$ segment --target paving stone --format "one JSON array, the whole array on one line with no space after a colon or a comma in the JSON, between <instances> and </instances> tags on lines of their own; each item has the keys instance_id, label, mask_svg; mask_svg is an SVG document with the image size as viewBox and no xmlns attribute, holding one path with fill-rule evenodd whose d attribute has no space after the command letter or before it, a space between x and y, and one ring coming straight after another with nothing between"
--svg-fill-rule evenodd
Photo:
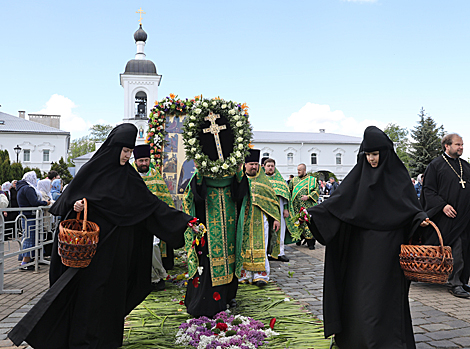
<instances>
[{"instance_id":1,"label":"paving stone","mask_svg":"<svg viewBox=\"0 0 470 349\"><path fill-rule=\"evenodd\" d=\"M451 338L467 337L470 333L469 329L462 328L462 329L449 330L443 331L438 331L426 334L432 339L435 340L453 339Z\"/></svg>"},{"instance_id":2,"label":"paving stone","mask_svg":"<svg viewBox=\"0 0 470 349\"><path fill-rule=\"evenodd\" d=\"M456 344L450 341L446 340L441 340L443 341L434 341L428 342L429 346L430 344L432 348L449 348L447 349L460 348Z\"/></svg>"},{"instance_id":3,"label":"paving stone","mask_svg":"<svg viewBox=\"0 0 470 349\"><path fill-rule=\"evenodd\" d=\"M450 326L445 324L437 323L431 323L433 324L421 325L420 327L430 332L432 332L442 330L449 330L454 329Z\"/></svg>"},{"instance_id":4,"label":"paving stone","mask_svg":"<svg viewBox=\"0 0 470 349\"><path fill-rule=\"evenodd\" d=\"M435 348L426 343L422 342L418 343L416 343L416 348L419 349L432 349Z\"/></svg>"},{"instance_id":5,"label":"paving stone","mask_svg":"<svg viewBox=\"0 0 470 349\"><path fill-rule=\"evenodd\" d=\"M453 342L462 346L466 346L469 347L470 345L470 331L469 329L468 337L463 337L452 339Z\"/></svg>"},{"instance_id":6,"label":"paving stone","mask_svg":"<svg viewBox=\"0 0 470 349\"><path fill-rule=\"evenodd\" d=\"M416 343L420 342L424 342L432 340L430 338L423 334L415 334L415 341Z\"/></svg>"}]
</instances>

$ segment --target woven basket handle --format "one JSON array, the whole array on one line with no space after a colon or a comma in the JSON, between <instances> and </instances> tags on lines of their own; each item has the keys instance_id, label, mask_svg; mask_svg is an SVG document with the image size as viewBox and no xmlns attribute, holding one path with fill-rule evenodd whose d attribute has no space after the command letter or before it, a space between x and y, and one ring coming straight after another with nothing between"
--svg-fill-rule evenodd
<instances>
[{"instance_id":1,"label":"woven basket handle","mask_svg":"<svg viewBox=\"0 0 470 349\"><path fill-rule=\"evenodd\" d=\"M445 260L444 249L444 245L442 236L439 229L435 223L433 222L428 218L426 218L426 220L429 224L433 226L436 231L437 234L439 239L441 252L442 256L442 262L443 264Z\"/></svg>"},{"instance_id":2,"label":"woven basket handle","mask_svg":"<svg viewBox=\"0 0 470 349\"><path fill-rule=\"evenodd\" d=\"M87 218L87 199L85 198L83 198L84 204L84 217L82 231L84 231L86 230ZM77 220L80 220L80 212L77 212Z\"/></svg>"}]
</instances>

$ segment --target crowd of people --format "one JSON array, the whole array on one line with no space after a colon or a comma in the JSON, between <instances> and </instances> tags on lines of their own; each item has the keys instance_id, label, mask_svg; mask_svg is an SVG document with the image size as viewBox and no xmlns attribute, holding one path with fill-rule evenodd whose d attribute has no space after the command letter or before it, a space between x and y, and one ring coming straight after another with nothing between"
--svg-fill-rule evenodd
<instances>
[{"instance_id":1,"label":"crowd of people","mask_svg":"<svg viewBox=\"0 0 470 349\"><path fill-rule=\"evenodd\" d=\"M394 151L393 142L378 128L371 126L365 130L356 165L340 184L333 177L325 182L308 173L305 164L298 164L297 174L285 181L277 168L275 159L263 158L260 162L260 151L253 148L231 177L217 178L202 174L196 161L196 170L185 191L182 212L176 209L160 172L152 166L149 145L135 146L137 130L134 125L124 124L116 127L90 161L85 165L60 197L60 184L52 174L38 183L31 172L16 184L19 205L43 205L56 201L50 210L52 214L65 218L84 209L83 197L89 201L89 218L100 226L100 242L95 256L87 268L80 269L64 267L57 253L57 235L55 239L50 271L51 288L8 335L16 344L25 340L36 348L118 348L122 343L124 317L154 289L164 289L168 269L173 267L173 249L184 246L188 257L188 284L184 301L189 315L210 317L236 304L238 283L249 283L261 288L270 282L270 261L289 262L284 249L285 244L305 242L309 249L315 249L316 241L326 246L323 301L325 337L333 336L340 349L372 348L416 348L408 300L409 283L399 265L400 245L411 241L424 244L436 244L437 237L428 224L429 218L441 228L445 244L453 247L454 269L447 284L450 293L457 297L470 298L468 282L470 275L470 187L470 165L461 158L464 143L458 134L446 135L442 141L443 152L413 184L407 170ZM233 140L221 138L221 149L203 145L203 152L212 160L228 157L233 150ZM201 142L213 143L213 138L200 136ZM306 210L310 219L298 214ZM32 257L23 255L22 264ZM133 153L134 165L128 163ZM320 203L320 197L328 198Z\"/></svg>"}]
</instances>

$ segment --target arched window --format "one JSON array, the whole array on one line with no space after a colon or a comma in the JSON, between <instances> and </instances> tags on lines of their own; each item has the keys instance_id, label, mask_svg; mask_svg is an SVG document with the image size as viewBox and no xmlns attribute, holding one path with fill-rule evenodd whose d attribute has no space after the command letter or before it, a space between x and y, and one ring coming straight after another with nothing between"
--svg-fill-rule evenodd
<instances>
[{"instance_id":1,"label":"arched window","mask_svg":"<svg viewBox=\"0 0 470 349\"><path fill-rule=\"evenodd\" d=\"M342 155L341 153L337 153L336 156L336 163L337 165L341 165L342 163Z\"/></svg>"},{"instance_id":2,"label":"arched window","mask_svg":"<svg viewBox=\"0 0 470 349\"><path fill-rule=\"evenodd\" d=\"M269 153L265 152L265 154L264 152L262 156L264 157L268 157L271 155Z\"/></svg>"},{"instance_id":3,"label":"arched window","mask_svg":"<svg viewBox=\"0 0 470 349\"><path fill-rule=\"evenodd\" d=\"M287 156L287 161L288 165L293 165L293 160L294 156L293 153L288 153Z\"/></svg>"},{"instance_id":4,"label":"arched window","mask_svg":"<svg viewBox=\"0 0 470 349\"><path fill-rule=\"evenodd\" d=\"M147 96L145 92L141 91L136 94L135 99L135 109L136 107L135 114L136 118L140 118L144 119L147 118L147 114L146 116L147 110Z\"/></svg>"},{"instance_id":5,"label":"arched window","mask_svg":"<svg viewBox=\"0 0 470 349\"><path fill-rule=\"evenodd\" d=\"M312 165L316 165L317 163L317 155L316 153L312 153L311 156L311 163Z\"/></svg>"}]
</instances>

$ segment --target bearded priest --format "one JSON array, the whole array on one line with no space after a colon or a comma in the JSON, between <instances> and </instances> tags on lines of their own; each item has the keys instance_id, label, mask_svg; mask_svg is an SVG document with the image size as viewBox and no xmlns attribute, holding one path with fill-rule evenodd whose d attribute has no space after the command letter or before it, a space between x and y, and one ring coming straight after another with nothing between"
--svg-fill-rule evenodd
<instances>
[{"instance_id":1,"label":"bearded priest","mask_svg":"<svg viewBox=\"0 0 470 349\"><path fill-rule=\"evenodd\" d=\"M280 241L278 233L280 226L280 210L279 201L273 188L268 178L260 168L259 160L260 158L260 151L256 149L250 149L250 153L245 160L245 173L248 179L249 185L249 200L247 204L244 217L243 252L243 268L240 282L245 283L252 283L260 287L268 284L270 269L268 258L268 254L275 258L279 257Z\"/></svg>"}]
</instances>

